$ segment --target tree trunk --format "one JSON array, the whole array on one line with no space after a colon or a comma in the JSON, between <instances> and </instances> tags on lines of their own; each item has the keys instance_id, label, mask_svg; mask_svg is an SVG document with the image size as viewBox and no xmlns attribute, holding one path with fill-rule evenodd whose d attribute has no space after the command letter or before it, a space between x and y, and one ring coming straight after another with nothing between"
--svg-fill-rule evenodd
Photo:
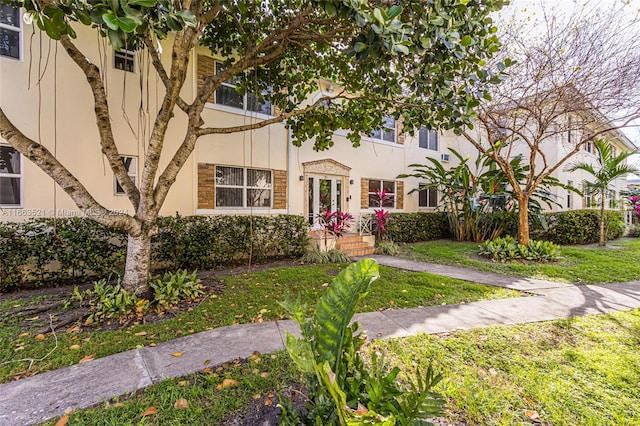
<instances>
[{"instance_id":1,"label":"tree trunk","mask_svg":"<svg viewBox=\"0 0 640 426\"><path fill-rule=\"evenodd\" d=\"M601 195L600 218L600 229L599 246L603 248L606 244L605 223L605 195L604 191Z\"/></svg>"},{"instance_id":2,"label":"tree trunk","mask_svg":"<svg viewBox=\"0 0 640 426\"><path fill-rule=\"evenodd\" d=\"M518 242L523 245L528 246L530 241L529 228L528 204L529 200L526 195L522 195L518 197Z\"/></svg>"},{"instance_id":3,"label":"tree trunk","mask_svg":"<svg viewBox=\"0 0 640 426\"><path fill-rule=\"evenodd\" d=\"M149 288L148 284L150 269L151 239L152 232L143 230L138 236L128 235L127 252L125 270L122 284L125 290L135 293L142 296L146 296Z\"/></svg>"}]
</instances>

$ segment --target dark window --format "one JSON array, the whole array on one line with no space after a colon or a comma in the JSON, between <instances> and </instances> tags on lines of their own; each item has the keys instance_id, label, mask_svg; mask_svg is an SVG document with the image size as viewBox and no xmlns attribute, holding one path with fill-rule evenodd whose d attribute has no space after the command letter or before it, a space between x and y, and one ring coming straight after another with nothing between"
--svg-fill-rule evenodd
<instances>
[{"instance_id":1,"label":"dark window","mask_svg":"<svg viewBox=\"0 0 640 426\"><path fill-rule=\"evenodd\" d=\"M424 185L421 185L421 188L419 192L419 207L432 207L434 208L438 206L438 196L436 188L428 188Z\"/></svg>"},{"instance_id":2,"label":"dark window","mask_svg":"<svg viewBox=\"0 0 640 426\"><path fill-rule=\"evenodd\" d=\"M18 207L22 205L21 187L22 183L22 177L21 156L19 152L12 147L0 145L0 206L5 207Z\"/></svg>"},{"instance_id":3,"label":"dark window","mask_svg":"<svg viewBox=\"0 0 640 426\"><path fill-rule=\"evenodd\" d=\"M383 126L379 129L375 130L369 134L370 138L388 142L396 143L396 121L393 117L389 116L383 116Z\"/></svg>"},{"instance_id":4,"label":"dark window","mask_svg":"<svg viewBox=\"0 0 640 426\"><path fill-rule=\"evenodd\" d=\"M122 50L120 51L114 51L114 68L129 72L135 72L135 51Z\"/></svg>"},{"instance_id":5,"label":"dark window","mask_svg":"<svg viewBox=\"0 0 640 426\"><path fill-rule=\"evenodd\" d=\"M382 207L393 208L395 205L395 181L375 180L369 180L369 207L377 208Z\"/></svg>"},{"instance_id":6,"label":"dark window","mask_svg":"<svg viewBox=\"0 0 640 426\"><path fill-rule=\"evenodd\" d=\"M138 168L137 161L137 157L126 156L122 156L121 159L123 162L126 170L133 181L136 186L137 184L137 174ZM126 195L126 193L116 178L115 181L115 195Z\"/></svg>"},{"instance_id":7,"label":"dark window","mask_svg":"<svg viewBox=\"0 0 640 426\"><path fill-rule=\"evenodd\" d=\"M218 104L241 109L248 111L255 112L267 115L271 115L271 103L267 100L260 101L258 96L252 93L242 94L238 93L236 89L240 81L239 76L234 76L222 83L222 86L217 89L215 93L215 103ZM216 74L223 72L225 68L222 63L216 61Z\"/></svg>"},{"instance_id":8,"label":"dark window","mask_svg":"<svg viewBox=\"0 0 640 426\"><path fill-rule=\"evenodd\" d=\"M21 30L20 15L20 9L6 4L0 4L0 56L20 59L20 36Z\"/></svg>"},{"instance_id":9,"label":"dark window","mask_svg":"<svg viewBox=\"0 0 640 426\"><path fill-rule=\"evenodd\" d=\"M431 150L438 151L438 133L423 126L419 131L419 147L422 148Z\"/></svg>"}]
</instances>

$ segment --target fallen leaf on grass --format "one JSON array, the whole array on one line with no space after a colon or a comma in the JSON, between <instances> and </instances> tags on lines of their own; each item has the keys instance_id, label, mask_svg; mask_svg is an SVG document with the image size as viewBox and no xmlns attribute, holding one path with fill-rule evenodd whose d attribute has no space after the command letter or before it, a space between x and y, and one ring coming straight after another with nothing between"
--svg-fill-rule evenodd
<instances>
[{"instance_id":1,"label":"fallen leaf on grass","mask_svg":"<svg viewBox=\"0 0 640 426\"><path fill-rule=\"evenodd\" d=\"M45 338L44 334L37 334L35 337L36 340L44 340Z\"/></svg>"},{"instance_id":2,"label":"fallen leaf on grass","mask_svg":"<svg viewBox=\"0 0 640 426\"><path fill-rule=\"evenodd\" d=\"M210 361L212 360L208 359L204 361L204 364L205 366L210 364L212 362Z\"/></svg>"},{"instance_id":3,"label":"fallen leaf on grass","mask_svg":"<svg viewBox=\"0 0 640 426\"><path fill-rule=\"evenodd\" d=\"M20 337L24 337L29 336L29 333L23 332L25 333L22 333L18 336Z\"/></svg>"},{"instance_id":4,"label":"fallen leaf on grass","mask_svg":"<svg viewBox=\"0 0 640 426\"><path fill-rule=\"evenodd\" d=\"M38 316L34 316L36 317L33 317L25 319L25 321L34 321L39 320L40 317Z\"/></svg>"},{"instance_id":5,"label":"fallen leaf on grass","mask_svg":"<svg viewBox=\"0 0 640 426\"><path fill-rule=\"evenodd\" d=\"M531 398L525 397L525 401L534 406L537 406L537 403L533 400Z\"/></svg>"},{"instance_id":6,"label":"fallen leaf on grass","mask_svg":"<svg viewBox=\"0 0 640 426\"><path fill-rule=\"evenodd\" d=\"M174 407L176 409L178 409L185 410L189 408L189 404L187 400L183 398L180 398L175 402Z\"/></svg>"},{"instance_id":7,"label":"fallen leaf on grass","mask_svg":"<svg viewBox=\"0 0 640 426\"><path fill-rule=\"evenodd\" d=\"M221 389L223 388L237 385L238 382L236 380L227 378L222 381L223 382L217 385L217 389Z\"/></svg>"},{"instance_id":8,"label":"fallen leaf on grass","mask_svg":"<svg viewBox=\"0 0 640 426\"><path fill-rule=\"evenodd\" d=\"M270 373L268 372L263 372L259 375L263 378L266 378L270 376Z\"/></svg>"},{"instance_id":9,"label":"fallen leaf on grass","mask_svg":"<svg viewBox=\"0 0 640 426\"><path fill-rule=\"evenodd\" d=\"M78 350L80 349L80 345L76 344L69 346L69 349L72 350Z\"/></svg>"},{"instance_id":10,"label":"fallen leaf on grass","mask_svg":"<svg viewBox=\"0 0 640 426\"><path fill-rule=\"evenodd\" d=\"M538 412L534 410L525 410L524 412L527 417L531 420L536 423L540 423L540 420Z\"/></svg>"},{"instance_id":11,"label":"fallen leaf on grass","mask_svg":"<svg viewBox=\"0 0 640 426\"><path fill-rule=\"evenodd\" d=\"M83 363L93 361L95 356L95 354L91 354L82 358L79 362L79 363Z\"/></svg>"},{"instance_id":12,"label":"fallen leaf on grass","mask_svg":"<svg viewBox=\"0 0 640 426\"><path fill-rule=\"evenodd\" d=\"M75 326L66 330L66 333L72 333L81 332L80 327L76 326Z\"/></svg>"},{"instance_id":13,"label":"fallen leaf on grass","mask_svg":"<svg viewBox=\"0 0 640 426\"><path fill-rule=\"evenodd\" d=\"M273 405L273 401L271 399L267 399L264 401L264 405L267 406L271 406Z\"/></svg>"},{"instance_id":14,"label":"fallen leaf on grass","mask_svg":"<svg viewBox=\"0 0 640 426\"><path fill-rule=\"evenodd\" d=\"M146 331L143 331L135 333L135 336L144 336L148 333Z\"/></svg>"},{"instance_id":15,"label":"fallen leaf on grass","mask_svg":"<svg viewBox=\"0 0 640 426\"><path fill-rule=\"evenodd\" d=\"M141 414L141 418L142 417L153 415L157 413L157 408L151 406Z\"/></svg>"},{"instance_id":16,"label":"fallen leaf on grass","mask_svg":"<svg viewBox=\"0 0 640 426\"><path fill-rule=\"evenodd\" d=\"M178 385L183 387L187 385L187 381L186 381L182 380L184 381L180 381L179 380Z\"/></svg>"},{"instance_id":17,"label":"fallen leaf on grass","mask_svg":"<svg viewBox=\"0 0 640 426\"><path fill-rule=\"evenodd\" d=\"M68 424L69 420L69 416L65 414L56 422L54 426L65 426Z\"/></svg>"},{"instance_id":18,"label":"fallen leaf on grass","mask_svg":"<svg viewBox=\"0 0 640 426\"><path fill-rule=\"evenodd\" d=\"M212 369L207 367L201 370L204 373L212 373Z\"/></svg>"},{"instance_id":19,"label":"fallen leaf on grass","mask_svg":"<svg viewBox=\"0 0 640 426\"><path fill-rule=\"evenodd\" d=\"M183 356L184 353L182 352L177 352L170 354L175 357L179 357Z\"/></svg>"}]
</instances>

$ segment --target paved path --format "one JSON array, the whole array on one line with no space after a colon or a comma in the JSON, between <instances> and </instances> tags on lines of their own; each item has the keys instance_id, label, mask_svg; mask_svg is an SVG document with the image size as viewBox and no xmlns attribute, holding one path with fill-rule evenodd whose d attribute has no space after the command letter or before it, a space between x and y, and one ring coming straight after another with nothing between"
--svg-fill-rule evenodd
<instances>
[{"instance_id":1,"label":"paved path","mask_svg":"<svg viewBox=\"0 0 640 426\"><path fill-rule=\"evenodd\" d=\"M0 385L0 425L28 425L62 415L66 409L88 407L113 396L126 394L168 378L182 376L205 368L205 360L210 360L210 365L217 365L237 358L250 356L254 351L268 353L284 349L285 330L298 334L298 325L290 320L266 323L252 324L223 327L165 342L156 346L137 349ZM437 333L490 325L523 323L618 311L640 307L640 281L602 286L576 286L539 280L523 279L447 266L429 264L384 256L374 256L380 264L416 271L426 271L451 277L525 291L531 295L526 297L452 305L363 313L355 317L372 338L403 337L420 333ZM184 352L182 357L171 356L176 352Z\"/></svg>"}]
</instances>

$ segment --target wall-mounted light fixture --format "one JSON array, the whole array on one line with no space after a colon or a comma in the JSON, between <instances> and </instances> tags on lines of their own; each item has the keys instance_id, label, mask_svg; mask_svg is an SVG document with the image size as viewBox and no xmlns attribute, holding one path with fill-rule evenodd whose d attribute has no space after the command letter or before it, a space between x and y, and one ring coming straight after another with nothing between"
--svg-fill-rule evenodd
<instances>
[{"instance_id":1,"label":"wall-mounted light fixture","mask_svg":"<svg viewBox=\"0 0 640 426\"><path fill-rule=\"evenodd\" d=\"M304 176L302 175L299 176L299 181L304 181Z\"/></svg>"},{"instance_id":2,"label":"wall-mounted light fixture","mask_svg":"<svg viewBox=\"0 0 640 426\"><path fill-rule=\"evenodd\" d=\"M353 185L355 181L352 179L350 179L349 182L350 185Z\"/></svg>"}]
</instances>

